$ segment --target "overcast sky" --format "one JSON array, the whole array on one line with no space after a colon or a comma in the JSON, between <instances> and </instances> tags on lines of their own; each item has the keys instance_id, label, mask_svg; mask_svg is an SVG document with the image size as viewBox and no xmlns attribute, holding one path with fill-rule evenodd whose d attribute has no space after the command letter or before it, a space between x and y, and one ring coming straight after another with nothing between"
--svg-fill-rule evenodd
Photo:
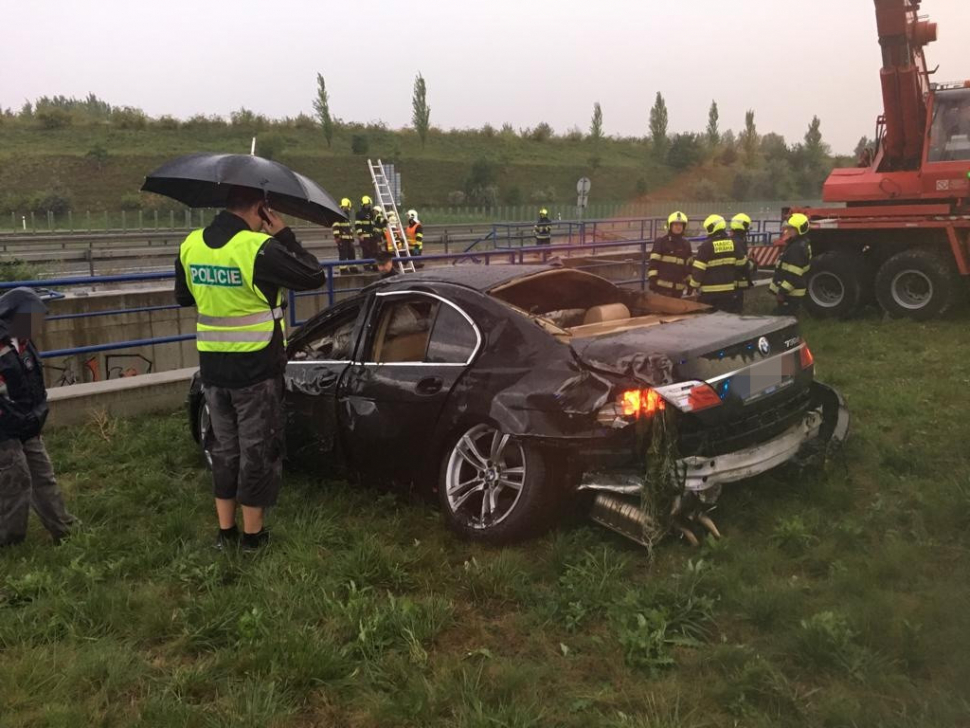
<instances>
[{"instance_id":1,"label":"overcast sky","mask_svg":"<svg viewBox=\"0 0 970 728\"><path fill-rule=\"evenodd\" d=\"M872 0L425 0L356 2L321 0L172 0L149 2L130 0L0 0L4 30L0 50L0 104L16 108L39 95L95 93L113 104L139 106L152 115L222 114L244 106L277 118L312 111L316 72L325 74L334 114L346 120L382 120L396 128L410 123L410 100L414 76L419 70L427 79L432 124L446 128L511 123L519 129L545 120L561 133L575 125L587 130L594 101L602 103L607 134L643 135L656 91L667 97L671 131L703 130L712 98L719 102L722 129L743 127L744 110L754 108L759 131L777 131L790 141L801 138L813 113L821 116L823 134L837 151L850 152L861 135L871 135L881 106L878 71L880 62ZM970 25L970 0L931 0L922 7L940 26L940 40L928 49L929 66L940 65L939 81L970 78L965 42Z\"/></svg>"}]
</instances>

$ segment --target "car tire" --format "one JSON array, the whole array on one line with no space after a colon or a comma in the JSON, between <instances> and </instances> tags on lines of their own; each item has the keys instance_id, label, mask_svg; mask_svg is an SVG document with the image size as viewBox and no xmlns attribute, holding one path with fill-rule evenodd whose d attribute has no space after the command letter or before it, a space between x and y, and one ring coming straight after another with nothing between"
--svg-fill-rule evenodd
<instances>
[{"instance_id":1,"label":"car tire","mask_svg":"<svg viewBox=\"0 0 970 728\"><path fill-rule=\"evenodd\" d=\"M806 283L807 288L804 305L809 313L818 318L832 318L845 319L857 314L869 297L871 288L872 275L864 259L860 256L852 253L834 252L827 252L812 260Z\"/></svg>"},{"instance_id":2,"label":"car tire","mask_svg":"<svg viewBox=\"0 0 970 728\"><path fill-rule=\"evenodd\" d=\"M951 261L942 255L929 250L914 248L900 252L888 259L879 269L875 280L876 295L880 306L891 316L897 318L907 317L917 320L927 320L942 315L956 302L959 285L958 275Z\"/></svg>"},{"instance_id":3,"label":"car tire","mask_svg":"<svg viewBox=\"0 0 970 728\"><path fill-rule=\"evenodd\" d=\"M550 512L548 495L552 487L547 478L547 469L543 453L533 444L508 435L492 424L480 423L467 428L451 441L444 454L439 475L438 494L445 521L451 529L466 539L491 544L509 543L535 534L547 526L547 517Z\"/></svg>"},{"instance_id":4,"label":"car tire","mask_svg":"<svg viewBox=\"0 0 970 728\"><path fill-rule=\"evenodd\" d=\"M208 468L212 469L212 457L210 452L211 440L210 429L211 431L211 418L207 402L203 398L200 402L197 413L197 423L199 438L200 452Z\"/></svg>"}]
</instances>

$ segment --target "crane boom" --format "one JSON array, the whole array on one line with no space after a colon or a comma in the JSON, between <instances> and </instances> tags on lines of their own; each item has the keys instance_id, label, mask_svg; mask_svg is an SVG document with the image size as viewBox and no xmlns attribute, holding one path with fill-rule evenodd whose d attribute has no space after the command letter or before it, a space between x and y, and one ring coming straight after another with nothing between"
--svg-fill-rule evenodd
<instances>
[{"instance_id":1,"label":"crane boom","mask_svg":"<svg viewBox=\"0 0 970 728\"><path fill-rule=\"evenodd\" d=\"M884 107L885 134L882 141L883 155L879 171L898 171L918 169L921 163L928 109L927 102L930 86L924 51L924 47L937 39L937 24L918 19L920 0L875 0L878 35L882 53L883 66L880 72Z\"/></svg>"}]
</instances>

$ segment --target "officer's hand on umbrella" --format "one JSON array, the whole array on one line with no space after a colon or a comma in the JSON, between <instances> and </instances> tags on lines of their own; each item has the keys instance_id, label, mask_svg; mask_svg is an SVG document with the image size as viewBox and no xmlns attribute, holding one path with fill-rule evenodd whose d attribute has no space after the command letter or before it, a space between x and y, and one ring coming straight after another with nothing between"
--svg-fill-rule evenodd
<instances>
[{"instance_id":1,"label":"officer's hand on umbrella","mask_svg":"<svg viewBox=\"0 0 970 728\"><path fill-rule=\"evenodd\" d=\"M263 230L271 235L275 235L287 227L284 221L272 210L267 206L262 207L260 216L263 220Z\"/></svg>"}]
</instances>

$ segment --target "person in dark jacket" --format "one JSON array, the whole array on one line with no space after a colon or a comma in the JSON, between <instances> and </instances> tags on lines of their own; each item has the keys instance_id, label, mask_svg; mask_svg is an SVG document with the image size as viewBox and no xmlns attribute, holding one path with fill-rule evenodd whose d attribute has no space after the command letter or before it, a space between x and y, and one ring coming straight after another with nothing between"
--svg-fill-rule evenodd
<instances>
[{"instance_id":1,"label":"person in dark jacket","mask_svg":"<svg viewBox=\"0 0 970 728\"><path fill-rule=\"evenodd\" d=\"M54 540L58 542L69 534L77 519L66 510L41 433L48 414L47 395L40 359L31 337L48 309L34 291L26 288L16 288L0 297L0 547L24 541L27 531L29 511L31 507Z\"/></svg>"},{"instance_id":2,"label":"person in dark jacket","mask_svg":"<svg viewBox=\"0 0 970 728\"><path fill-rule=\"evenodd\" d=\"M283 289L310 290L322 287L327 277L318 260L301 246L290 228L268 207L261 191L238 187L230 193L227 209L219 213L208 227L194 231L183 241L175 266L175 296L178 304L198 308L197 335L201 378L211 421L210 438L215 500L220 529L216 544L220 548L241 540L244 550L257 549L268 541L268 532L263 528L264 509L276 504L281 481L283 450L283 375L287 364L284 344ZM236 502L242 507L243 534L240 540L236 522Z\"/></svg>"},{"instance_id":3,"label":"person in dark jacket","mask_svg":"<svg viewBox=\"0 0 970 728\"><path fill-rule=\"evenodd\" d=\"M744 213L738 213L730 221L731 237L734 241L739 255L744 257L746 261L744 272L738 282L739 288L737 294L739 302L738 307L739 311L743 309L744 291L753 287L757 271L757 264L748 255L748 237L752 223L751 217Z\"/></svg>"},{"instance_id":4,"label":"person in dark jacket","mask_svg":"<svg viewBox=\"0 0 970 728\"><path fill-rule=\"evenodd\" d=\"M687 288L687 281L690 271L690 262L692 251L690 243L685 237L688 218L683 212L677 211L668 216L667 234L657 239L654 243L649 258L648 278L650 291L662 295L675 298L682 298Z\"/></svg>"},{"instance_id":5,"label":"person in dark jacket","mask_svg":"<svg viewBox=\"0 0 970 728\"><path fill-rule=\"evenodd\" d=\"M534 228L535 245L540 246L546 246L551 245L552 239L552 225L548 210L549 209L543 208L539 210L539 216Z\"/></svg>"},{"instance_id":6,"label":"person in dark jacket","mask_svg":"<svg viewBox=\"0 0 970 728\"><path fill-rule=\"evenodd\" d=\"M735 243L726 233L727 223L721 215L711 215L705 221L703 226L708 237L699 247L694 259L689 284L698 294L698 300L719 310L731 313L740 313L740 302L737 295L740 279L745 275L747 260L744 254L740 253Z\"/></svg>"},{"instance_id":7,"label":"person in dark jacket","mask_svg":"<svg viewBox=\"0 0 970 728\"><path fill-rule=\"evenodd\" d=\"M377 254L376 261L377 267L381 280L398 275L399 271L396 269L393 261L394 255L386 251L382 251Z\"/></svg>"},{"instance_id":8,"label":"person in dark jacket","mask_svg":"<svg viewBox=\"0 0 970 728\"><path fill-rule=\"evenodd\" d=\"M379 246L375 233L375 213L370 196L362 196L361 201L361 208L356 212L355 231L361 247L362 258L369 259L375 259ZM377 268L373 265L366 266L373 271Z\"/></svg>"},{"instance_id":9,"label":"person in dark jacket","mask_svg":"<svg viewBox=\"0 0 970 728\"><path fill-rule=\"evenodd\" d=\"M806 281L811 267L812 253L809 239L810 221L804 214L795 213L785 222L784 229L786 247L776 264L772 281L769 286L769 291L774 295L776 302L775 315L796 315L807 290Z\"/></svg>"}]
</instances>

